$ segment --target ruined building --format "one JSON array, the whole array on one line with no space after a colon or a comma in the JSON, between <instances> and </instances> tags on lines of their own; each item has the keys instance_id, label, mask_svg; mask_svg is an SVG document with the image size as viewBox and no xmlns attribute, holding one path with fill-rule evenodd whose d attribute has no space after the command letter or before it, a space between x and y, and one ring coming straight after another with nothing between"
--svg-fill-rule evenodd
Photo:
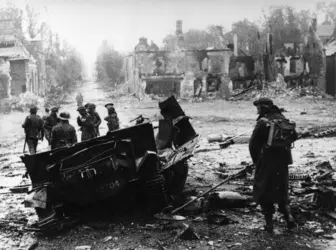
<instances>
[{"instance_id":1,"label":"ruined building","mask_svg":"<svg viewBox=\"0 0 336 250\"><path fill-rule=\"evenodd\" d=\"M175 41L173 50L161 50L153 43L149 45L147 39L143 37L139 39L139 42L132 53L126 57L124 62L125 70L125 80L129 87L131 92L135 92L138 95L145 94L168 95L173 94L179 97L189 97L201 93L205 95L210 92L217 91L220 85L223 81L227 81L227 77L229 69L229 63L233 50L228 48L218 49L192 50L185 49L182 27L182 21L178 20L176 24Z\"/></svg>"},{"instance_id":2,"label":"ruined building","mask_svg":"<svg viewBox=\"0 0 336 250\"><path fill-rule=\"evenodd\" d=\"M317 20L313 18L312 24L309 31L309 35L306 38L304 49L304 53L303 55L304 59L307 63L309 72L309 76L313 79L315 86L319 87L322 91L326 92L326 83L325 79L326 67L326 60L324 47L321 40L317 34Z\"/></svg>"},{"instance_id":3,"label":"ruined building","mask_svg":"<svg viewBox=\"0 0 336 250\"><path fill-rule=\"evenodd\" d=\"M1 18L0 19L0 96L2 100L14 96L18 96L22 93L29 91L38 95L45 95L45 85L43 81L39 81L43 73L45 76L45 71L41 70L41 66L43 68L44 62L33 57L19 39L16 37L13 23L11 19ZM35 44L31 42L30 46L35 46Z\"/></svg>"}]
</instances>

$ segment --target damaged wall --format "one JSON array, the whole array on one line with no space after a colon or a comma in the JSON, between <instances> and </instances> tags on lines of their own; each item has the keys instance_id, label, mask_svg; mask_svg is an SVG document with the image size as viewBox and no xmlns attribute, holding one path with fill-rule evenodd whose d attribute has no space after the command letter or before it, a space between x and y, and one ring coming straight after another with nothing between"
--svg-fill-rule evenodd
<instances>
[{"instance_id":1,"label":"damaged wall","mask_svg":"<svg viewBox=\"0 0 336 250\"><path fill-rule=\"evenodd\" d=\"M178 95L186 96L194 95L194 81L197 79L201 79L204 93L206 93L207 88L207 84L203 77L209 74L228 74L229 68L229 63L232 51L228 49L226 50L181 51L137 51L125 58L126 83L130 86L130 91L138 92L140 88L139 87L142 78L145 78L145 82L150 81L150 77L156 77L154 81L158 82L161 76L164 82L164 77L173 76L178 78L182 77L180 88L173 87L168 91L168 87L166 92L176 91L179 89L181 93L175 93ZM157 60L161 62L158 67ZM181 92L186 92L185 95ZM150 93L157 93L155 91Z\"/></svg>"},{"instance_id":2,"label":"damaged wall","mask_svg":"<svg viewBox=\"0 0 336 250\"><path fill-rule=\"evenodd\" d=\"M144 90L148 94L170 95L173 91L176 96L187 97L195 95L195 90L202 87L202 93L207 95L208 87L207 75L219 75L219 79L226 79L226 77L220 77L220 75L227 75L229 71L229 64L230 58L233 53L232 49L190 50L186 50L184 44L184 40L182 28L182 20L177 20L176 25L175 40L174 49L170 51L160 51L157 46L153 43L149 46L146 38L141 37L132 54L126 57L124 61L125 79L125 83L129 85L129 90L140 96Z\"/></svg>"},{"instance_id":3,"label":"damaged wall","mask_svg":"<svg viewBox=\"0 0 336 250\"><path fill-rule=\"evenodd\" d=\"M26 60L14 60L16 61L11 61L10 66L10 73L12 81L11 82L11 95L18 96L22 93L23 93L27 91L26 78L26 71L28 67L27 62Z\"/></svg>"},{"instance_id":4,"label":"damaged wall","mask_svg":"<svg viewBox=\"0 0 336 250\"><path fill-rule=\"evenodd\" d=\"M308 37L307 36L304 51L304 59L308 64L310 77L312 77L315 85L325 92L326 90L326 83L325 79L326 67L326 60L324 48L322 43L320 39L316 33L316 19L313 19L312 25L310 29Z\"/></svg>"},{"instance_id":5,"label":"damaged wall","mask_svg":"<svg viewBox=\"0 0 336 250\"><path fill-rule=\"evenodd\" d=\"M2 59L0 59L0 99L7 98L11 97L10 96L11 83L10 78L10 64L9 62Z\"/></svg>"},{"instance_id":6,"label":"damaged wall","mask_svg":"<svg viewBox=\"0 0 336 250\"><path fill-rule=\"evenodd\" d=\"M29 45L31 51L36 52L32 56L24 45L16 38L14 29L9 27L13 27L13 21L9 19L0 19L0 57L3 61L7 61L10 65L9 70L10 78L9 89L10 95L18 96L22 93L29 91L37 95L44 95L46 91L45 63L43 55L37 51L41 51L41 41L31 41ZM34 56L38 58L38 63L35 59Z\"/></svg>"}]
</instances>

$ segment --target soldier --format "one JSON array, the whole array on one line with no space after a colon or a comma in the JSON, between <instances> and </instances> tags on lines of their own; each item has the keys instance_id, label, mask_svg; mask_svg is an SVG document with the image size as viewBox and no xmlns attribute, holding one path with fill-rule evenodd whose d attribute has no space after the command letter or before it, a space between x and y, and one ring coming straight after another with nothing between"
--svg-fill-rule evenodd
<instances>
[{"instance_id":1,"label":"soldier","mask_svg":"<svg viewBox=\"0 0 336 250\"><path fill-rule=\"evenodd\" d=\"M48 130L44 128L44 126L46 122L47 117L50 115L50 111L49 108L46 107L45 110L45 114L42 118L43 124L44 134L46 137L47 138L48 131L46 131ZM47 140L49 141L48 138Z\"/></svg>"},{"instance_id":2,"label":"soldier","mask_svg":"<svg viewBox=\"0 0 336 250\"><path fill-rule=\"evenodd\" d=\"M108 116L103 119L106 121L107 121L108 131L113 131L119 129L119 121L118 116L116 112L114 106L113 108L113 103L109 103L104 106L107 108L108 112Z\"/></svg>"},{"instance_id":3,"label":"soldier","mask_svg":"<svg viewBox=\"0 0 336 250\"><path fill-rule=\"evenodd\" d=\"M37 107L34 106L30 108L30 115L26 117L26 118L23 125L21 126L24 128L25 132L25 141L28 145L29 151L31 155L36 154L36 153L37 146L39 138L42 141L44 136L43 123L42 119L36 114L37 112Z\"/></svg>"},{"instance_id":4,"label":"soldier","mask_svg":"<svg viewBox=\"0 0 336 250\"><path fill-rule=\"evenodd\" d=\"M297 134L295 130L295 124L291 131L285 130L280 131L291 136L285 136L286 140L277 139L278 132L272 133L278 129L274 124L281 124L288 121L282 114L279 108L273 104L273 101L267 98L261 98L253 103L257 107L259 116L257 119L257 123L250 140L249 147L251 157L256 167L254 179L253 195L257 203L261 205L265 218L266 223L265 230L271 234L273 231L273 223L272 219L274 211L274 203L278 204L279 211L283 214L286 221L288 229L292 229L296 225L290 211L288 196L288 165L292 164L291 145L297 138Z\"/></svg>"},{"instance_id":5,"label":"soldier","mask_svg":"<svg viewBox=\"0 0 336 250\"><path fill-rule=\"evenodd\" d=\"M95 111L96 105L91 103L86 104L85 106L87 109L88 114L92 116L93 117L94 125L95 129L96 137L100 136L99 129L99 127L101 123L101 119L98 113Z\"/></svg>"},{"instance_id":6,"label":"soldier","mask_svg":"<svg viewBox=\"0 0 336 250\"><path fill-rule=\"evenodd\" d=\"M45 122L47 118L50 114L50 112L49 108L46 107L45 110L45 114L42 118L43 122Z\"/></svg>"},{"instance_id":7,"label":"soldier","mask_svg":"<svg viewBox=\"0 0 336 250\"><path fill-rule=\"evenodd\" d=\"M82 132L81 137L81 141L83 141L91 139L97 137L95 136L96 134L93 119L93 117L86 112L86 109L83 105L76 110L79 112L80 116L77 117L77 123L80 128L81 132Z\"/></svg>"},{"instance_id":8,"label":"soldier","mask_svg":"<svg viewBox=\"0 0 336 250\"><path fill-rule=\"evenodd\" d=\"M72 125L69 124L70 114L67 112L62 112L59 117L60 121L61 122L52 129L51 138L51 148L52 150L58 148L67 146L71 146L76 143L77 143L77 137L75 129Z\"/></svg>"},{"instance_id":9,"label":"soldier","mask_svg":"<svg viewBox=\"0 0 336 250\"><path fill-rule=\"evenodd\" d=\"M79 91L76 97L77 105L79 107L81 107L83 104L83 96Z\"/></svg>"},{"instance_id":10,"label":"soldier","mask_svg":"<svg viewBox=\"0 0 336 250\"><path fill-rule=\"evenodd\" d=\"M45 122L44 125L45 132L45 136L48 141L49 145L51 145L51 134L53 127L54 127L58 124L59 120L59 117L58 119L57 115L59 108L57 107L52 107L51 110L51 114L47 117Z\"/></svg>"}]
</instances>

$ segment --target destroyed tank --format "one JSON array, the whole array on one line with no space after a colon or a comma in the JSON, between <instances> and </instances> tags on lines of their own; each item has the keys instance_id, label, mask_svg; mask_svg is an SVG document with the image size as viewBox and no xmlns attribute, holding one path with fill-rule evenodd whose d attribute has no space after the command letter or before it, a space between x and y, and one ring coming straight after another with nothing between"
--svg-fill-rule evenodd
<instances>
[{"instance_id":1,"label":"destroyed tank","mask_svg":"<svg viewBox=\"0 0 336 250\"><path fill-rule=\"evenodd\" d=\"M103 204L110 209L126 204L140 196L154 212L169 205L169 198L181 192L185 185L188 173L188 167L187 160L192 156L198 140L198 136L175 98L172 96L159 104L163 118L157 127L158 131L156 134L152 123L147 119L137 119L136 125L110 132L104 136L78 143L70 147L65 147L32 155L25 155L21 157L32 183L32 189L27 195L25 202L26 206L35 208L40 220L36 226L43 231L54 230L62 225L62 221L95 204Z\"/></svg>"}]
</instances>

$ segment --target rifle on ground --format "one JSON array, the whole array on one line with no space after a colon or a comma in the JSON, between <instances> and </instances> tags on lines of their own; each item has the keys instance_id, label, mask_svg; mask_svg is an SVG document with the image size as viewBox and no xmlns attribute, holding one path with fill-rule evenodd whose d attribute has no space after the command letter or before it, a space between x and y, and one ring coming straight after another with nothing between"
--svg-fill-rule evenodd
<instances>
[{"instance_id":1,"label":"rifle on ground","mask_svg":"<svg viewBox=\"0 0 336 250\"><path fill-rule=\"evenodd\" d=\"M234 139L235 139L241 136L251 133L251 129L250 131L237 135L233 137L229 137L226 139L221 143L215 145L215 147L205 148L199 148L195 150L195 153L205 152L210 151L221 150L226 148L235 143ZM211 142L210 144L207 145L211 145Z\"/></svg>"},{"instance_id":2,"label":"rifle on ground","mask_svg":"<svg viewBox=\"0 0 336 250\"><path fill-rule=\"evenodd\" d=\"M220 186L231 180L238 178L251 171L253 166L255 166L252 164L250 165L248 165L243 169L234 174L229 176L223 181L214 187L210 189L202 194L199 195L190 201L181 206L182 207L177 208L170 213L174 214L192 203L199 199L203 197Z\"/></svg>"},{"instance_id":3,"label":"rifle on ground","mask_svg":"<svg viewBox=\"0 0 336 250\"><path fill-rule=\"evenodd\" d=\"M251 133L251 131L249 131L244 133L243 133L230 138L230 137L225 140L224 142L220 143L219 144L220 149L224 149L231 145L235 143L233 139L235 139L241 136Z\"/></svg>"}]
</instances>

